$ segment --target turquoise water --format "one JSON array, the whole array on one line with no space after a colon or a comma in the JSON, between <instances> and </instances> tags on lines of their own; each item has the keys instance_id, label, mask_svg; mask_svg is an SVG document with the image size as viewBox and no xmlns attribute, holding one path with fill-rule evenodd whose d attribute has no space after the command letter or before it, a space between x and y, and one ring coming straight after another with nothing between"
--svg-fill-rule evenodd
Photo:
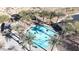
<instances>
[{"instance_id":1,"label":"turquoise water","mask_svg":"<svg viewBox=\"0 0 79 59\"><path fill-rule=\"evenodd\" d=\"M52 28L46 25L37 25L37 26L35 25L32 26L28 31L29 32L36 37L34 38L33 42L35 42L37 45L33 44L39 48L39 46L43 47L43 48L48 48L49 45L49 42L48 41L52 36L56 35L58 33L53 30ZM39 45L39 46L38 45Z\"/></svg>"}]
</instances>

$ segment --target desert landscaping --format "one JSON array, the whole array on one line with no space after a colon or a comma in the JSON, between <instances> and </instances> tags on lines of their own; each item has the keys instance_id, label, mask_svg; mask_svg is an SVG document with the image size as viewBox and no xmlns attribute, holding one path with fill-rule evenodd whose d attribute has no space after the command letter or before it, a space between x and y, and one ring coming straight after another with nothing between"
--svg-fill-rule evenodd
<instances>
[{"instance_id":1,"label":"desert landscaping","mask_svg":"<svg viewBox=\"0 0 79 59\"><path fill-rule=\"evenodd\" d=\"M0 32L0 50L3 51L79 51L79 45L78 47L79 43L79 8L77 7L70 7L66 8L62 7L0 7L0 29L1 27ZM4 29L6 25L6 27L7 29L3 31L1 31L3 27L2 24L3 23L5 23ZM11 25L10 26L10 28L7 27L7 24Z\"/></svg>"}]
</instances>

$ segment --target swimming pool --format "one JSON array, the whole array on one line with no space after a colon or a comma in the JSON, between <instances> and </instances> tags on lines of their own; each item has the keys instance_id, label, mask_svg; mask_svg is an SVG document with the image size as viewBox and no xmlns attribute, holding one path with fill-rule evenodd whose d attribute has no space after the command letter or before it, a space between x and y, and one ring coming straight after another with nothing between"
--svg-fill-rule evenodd
<instances>
[{"instance_id":1,"label":"swimming pool","mask_svg":"<svg viewBox=\"0 0 79 59\"><path fill-rule=\"evenodd\" d=\"M39 47L48 48L49 44L48 40L52 37L52 36L57 35L57 31L56 33L55 30L49 26L47 25L32 25L28 31L27 30L27 34L30 33L35 36L34 40L31 40L36 44L32 44L34 45L39 48Z\"/></svg>"}]
</instances>

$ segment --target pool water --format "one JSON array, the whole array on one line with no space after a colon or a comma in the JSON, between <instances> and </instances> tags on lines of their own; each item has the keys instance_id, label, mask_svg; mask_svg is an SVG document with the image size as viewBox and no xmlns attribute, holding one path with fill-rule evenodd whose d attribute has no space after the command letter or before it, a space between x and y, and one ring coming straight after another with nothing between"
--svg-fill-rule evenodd
<instances>
[{"instance_id":1,"label":"pool water","mask_svg":"<svg viewBox=\"0 0 79 59\"><path fill-rule=\"evenodd\" d=\"M32 45L34 45L39 48L41 48L39 46L43 47L44 48L48 48L49 44L49 41L48 40L53 36L57 34L58 33L54 31L53 28L49 27L51 26L45 25L35 25L31 26L31 27L28 31L27 33L29 33L29 32L33 35L35 36L34 40L31 40L35 43L37 43ZM37 45L36 46L36 44L37 44Z\"/></svg>"}]
</instances>

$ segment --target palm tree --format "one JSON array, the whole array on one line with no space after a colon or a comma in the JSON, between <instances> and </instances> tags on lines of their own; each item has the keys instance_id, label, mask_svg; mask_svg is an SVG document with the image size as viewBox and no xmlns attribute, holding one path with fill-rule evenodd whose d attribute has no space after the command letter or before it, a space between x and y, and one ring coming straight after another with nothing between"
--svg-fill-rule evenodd
<instances>
[{"instance_id":1,"label":"palm tree","mask_svg":"<svg viewBox=\"0 0 79 59\"><path fill-rule=\"evenodd\" d=\"M57 41L56 37L51 37L49 40L49 44L52 45L51 51L52 51L54 47L57 43Z\"/></svg>"},{"instance_id":2,"label":"palm tree","mask_svg":"<svg viewBox=\"0 0 79 59\"><path fill-rule=\"evenodd\" d=\"M31 51L31 47L33 43L33 41L35 37L36 36L32 35L32 33L28 32L28 36L27 34L26 39L28 41L29 47L30 52Z\"/></svg>"},{"instance_id":3,"label":"palm tree","mask_svg":"<svg viewBox=\"0 0 79 59\"><path fill-rule=\"evenodd\" d=\"M49 39L49 44L52 45L51 51L53 51L54 47L56 46L58 49L57 45L61 45L62 43L63 42L61 37L63 36L61 35L56 35L54 36Z\"/></svg>"}]
</instances>

